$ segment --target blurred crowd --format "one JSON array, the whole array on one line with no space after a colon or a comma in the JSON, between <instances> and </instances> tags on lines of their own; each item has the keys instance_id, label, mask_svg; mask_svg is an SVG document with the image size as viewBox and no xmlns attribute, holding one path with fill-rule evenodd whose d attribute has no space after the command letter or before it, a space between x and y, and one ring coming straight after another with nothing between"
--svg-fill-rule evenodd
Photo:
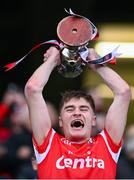
<instances>
[{"instance_id":1,"label":"blurred crowd","mask_svg":"<svg viewBox=\"0 0 134 180\"><path fill-rule=\"evenodd\" d=\"M33 179L37 177L36 170L36 163L32 142L32 132L30 126L30 124L28 108L24 95L23 89L22 89L14 83L10 83L4 93L1 99L0 106L0 178L3 179L8 179L12 178L19 179ZM58 113L55 107L52 103L48 102L47 104L51 119L53 128L58 131Z\"/></svg>"},{"instance_id":2,"label":"blurred crowd","mask_svg":"<svg viewBox=\"0 0 134 180\"><path fill-rule=\"evenodd\" d=\"M30 126L28 107L24 96L23 89L22 89L14 83L10 83L5 91L2 96L0 103L0 179L36 179L37 175L36 170L37 170L36 161L33 148L32 141L32 132ZM117 166L117 179L134 179L134 124L131 124L126 130L124 136L124 141L123 146L119 160ZM92 135L99 133L104 127L105 115L103 103L104 103L98 88L94 88L88 92L94 97L96 107L97 123L96 127L93 130ZM58 113L57 109L51 102L47 102L48 109L50 114L52 126L55 130L62 134L62 130L58 127Z\"/></svg>"},{"instance_id":3,"label":"blurred crowd","mask_svg":"<svg viewBox=\"0 0 134 180\"><path fill-rule=\"evenodd\" d=\"M31 177L32 178L34 177L34 173L31 162L31 157L33 153L33 149L32 145L31 136L32 132L31 131L29 121L29 116L28 109L22 89L20 88L15 84L11 83L12 84L9 84L2 97L0 104L0 174L1 178L27 178Z\"/></svg>"},{"instance_id":4,"label":"blurred crowd","mask_svg":"<svg viewBox=\"0 0 134 180\"><path fill-rule=\"evenodd\" d=\"M124 144L121 152L121 156L120 157L117 166L118 164L117 169L117 179L134 179L134 123L130 125L129 125L126 130L126 133L124 139Z\"/></svg>"}]
</instances>

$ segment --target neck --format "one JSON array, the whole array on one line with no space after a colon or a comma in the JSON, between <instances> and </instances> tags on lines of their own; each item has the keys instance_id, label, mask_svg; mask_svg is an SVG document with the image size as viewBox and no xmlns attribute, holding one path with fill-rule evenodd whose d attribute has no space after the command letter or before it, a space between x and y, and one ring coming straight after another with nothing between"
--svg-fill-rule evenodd
<instances>
[{"instance_id":1,"label":"neck","mask_svg":"<svg viewBox=\"0 0 134 180\"><path fill-rule=\"evenodd\" d=\"M88 138L82 139L78 138L74 138L68 139L71 143L76 144L83 144L89 141L90 137Z\"/></svg>"}]
</instances>

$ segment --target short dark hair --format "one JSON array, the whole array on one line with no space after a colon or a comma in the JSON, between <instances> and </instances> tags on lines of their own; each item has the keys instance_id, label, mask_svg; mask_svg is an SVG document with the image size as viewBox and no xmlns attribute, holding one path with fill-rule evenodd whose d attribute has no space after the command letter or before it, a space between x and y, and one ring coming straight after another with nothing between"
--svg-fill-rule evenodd
<instances>
[{"instance_id":1,"label":"short dark hair","mask_svg":"<svg viewBox=\"0 0 134 180\"><path fill-rule=\"evenodd\" d=\"M61 97L61 101L59 105L59 112L60 112L65 102L68 102L70 99L75 98L79 99L80 98L84 98L90 105L94 113L95 113L95 104L93 99L91 95L86 93L85 91L77 90L69 90L67 91L63 92L65 93L61 93L62 99Z\"/></svg>"}]
</instances>

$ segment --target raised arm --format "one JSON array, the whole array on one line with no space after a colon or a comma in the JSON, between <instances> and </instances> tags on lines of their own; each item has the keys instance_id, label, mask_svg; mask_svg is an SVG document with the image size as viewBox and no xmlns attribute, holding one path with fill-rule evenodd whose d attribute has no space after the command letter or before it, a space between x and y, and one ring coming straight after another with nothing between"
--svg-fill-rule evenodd
<instances>
[{"instance_id":1,"label":"raised arm","mask_svg":"<svg viewBox=\"0 0 134 180\"><path fill-rule=\"evenodd\" d=\"M126 82L113 70L110 68L106 66L96 65L90 65L91 70L92 69L99 74L107 85L112 91L114 95L114 99L107 113L105 123L105 128L108 132L111 137L116 144L118 144L120 141L123 135L126 124L127 118L128 109L131 98L131 93L130 88ZM98 56L92 48L90 51L89 59L94 59L98 57Z\"/></svg>"},{"instance_id":2,"label":"raised arm","mask_svg":"<svg viewBox=\"0 0 134 180\"><path fill-rule=\"evenodd\" d=\"M51 122L50 118L45 101L43 97L42 91L46 84L48 80L50 75L53 70L59 63L60 59L59 52L55 47L50 47L44 55L45 59L44 58L44 63L36 70L28 81L25 86L25 94L29 109L29 110L31 125L33 132L35 138L39 145L40 144L41 144L46 136L51 127ZM45 62L45 60L47 56L47 60Z\"/></svg>"}]
</instances>

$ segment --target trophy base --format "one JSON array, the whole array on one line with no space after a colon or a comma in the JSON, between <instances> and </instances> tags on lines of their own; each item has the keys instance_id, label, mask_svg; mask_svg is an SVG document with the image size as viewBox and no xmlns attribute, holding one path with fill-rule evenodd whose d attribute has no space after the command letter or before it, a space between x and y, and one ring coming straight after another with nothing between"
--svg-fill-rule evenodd
<instances>
[{"instance_id":1,"label":"trophy base","mask_svg":"<svg viewBox=\"0 0 134 180\"><path fill-rule=\"evenodd\" d=\"M86 18L74 16L68 16L60 21L57 27L57 34L59 38L65 45L70 46L80 46L84 45L90 41L91 40L92 32L92 27L88 20Z\"/></svg>"}]
</instances>

